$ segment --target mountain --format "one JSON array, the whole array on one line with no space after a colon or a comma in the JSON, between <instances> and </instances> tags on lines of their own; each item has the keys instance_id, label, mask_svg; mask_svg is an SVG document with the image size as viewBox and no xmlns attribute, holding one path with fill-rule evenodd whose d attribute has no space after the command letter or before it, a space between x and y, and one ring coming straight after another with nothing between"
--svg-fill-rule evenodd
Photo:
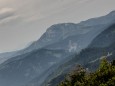
<instances>
[{"instance_id":1,"label":"mountain","mask_svg":"<svg viewBox=\"0 0 115 86\"><path fill-rule=\"evenodd\" d=\"M11 57L16 57L16 56L24 54L38 49L46 47L45 48L47 49L58 50L56 49L60 50L60 49L72 51L79 51L83 48L87 46L88 44L95 36L96 35L104 29L102 28L107 26L105 25L96 26L94 27L90 26L86 27L80 26L76 24L72 23L62 23L64 24L59 24L53 25L50 27L48 29L41 37L40 39L34 42L29 46L21 50L16 51L12 52L8 52L6 53L0 54L0 63L2 63L8 59L13 58ZM83 44L84 39L86 39L89 37L89 33L91 35L93 32L95 35L94 34L90 40L87 40L87 42ZM99 27L99 29L93 30L97 27ZM85 38L86 36L87 38ZM74 47L76 48L73 48Z\"/></svg>"},{"instance_id":2,"label":"mountain","mask_svg":"<svg viewBox=\"0 0 115 86\"><path fill-rule=\"evenodd\" d=\"M73 30L72 35L68 37L69 36L64 37L66 36L62 37L63 38L65 39L60 39L62 40L56 43L54 43L45 47L48 49L64 49L69 50L67 49L71 50L71 48L68 48L68 44L71 44L72 41L74 43L77 44L77 49L76 51L80 52L79 51L82 49L86 48L90 42L95 40L97 37L98 39L97 34L99 37L100 33L101 33L101 34L106 32L111 33L105 30L107 30L113 26L114 26L115 19L113 17L115 13L114 11L112 12L106 16L101 17L99 18L89 19L89 20L85 22L80 22L82 23L78 24L78 27L76 28L80 28L80 29L79 33L80 31L82 32L83 30L83 33L80 33L76 35L76 34L73 33L77 31ZM56 79L54 79L54 83L55 81L59 82L60 78L63 79L64 75L69 71L71 67L75 65L78 61L77 62L78 58L77 60L76 57L75 59L69 60L71 59L65 59L65 61L58 63L61 65L59 66L58 64L58 69L55 68L56 71L52 73L49 73L49 75L47 79L45 76L46 79L43 85L44 86L44 84L50 82L51 80L53 81L52 79L56 77ZM84 56L80 59L80 61L82 64L86 64L85 61L86 60L86 62L90 60L92 61L94 59L98 57L101 57L103 55L102 51L104 50L102 49L96 49L92 50L94 49L89 50L93 52L91 52L87 51L88 49L86 51L90 57L90 53L92 53L91 55L95 54L97 51L97 55L99 52L99 55L97 56L93 56L95 57L91 59L84 59L83 61ZM39 77L34 79L26 86L38 86L38 84L37 84L39 81ZM74 56L71 56L67 58L72 58L72 57L74 58L74 57ZM68 33L69 35L71 31L69 31ZM84 51L83 55L84 55L86 54ZM81 48L79 47L78 46L82 46ZM82 56L77 56L77 57L81 57ZM66 32L66 31L67 30L63 31ZM114 37L113 34L112 37ZM51 85L54 86L54 85L55 84ZM75 45L74 48L76 47ZM107 51L106 54L108 53ZM74 54L76 55L75 52ZM59 77L57 76L60 75ZM106 23L105 21L106 19ZM100 40L102 40L101 38ZM113 40L112 38L111 40ZM44 77L43 75L42 77ZM94 23L91 23L92 22Z\"/></svg>"},{"instance_id":3,"label":"mountain","mask_svg":"<svg viewBox=\"0 0 115 86\"><path fill-rule=\"evenodd\" d=\"M13 56L15 52L8 52L4 53L0 53L0 64L1 64L7 60L11 58L9 57L12 57Z\"/></svg>"},{"instance_id":4,"label":"mountain","mask_svg":"<svg viewBox=\"0 0 115 86\"><path fill-rule=\"evenodd\" d=\"M47 29L47 30L42 36L40 39L34 42L28 47L22 50L18 51L17 51L12 55L8 57L11 59L9 59L0 65L0 85L3 86L24 86L22 85L31 86L40 86L45 80L49 82L49 77L50 79L50 80L55 77L56 77L57 73L59 75L63 73L63 75L67 73L64 72L68 72L69 68L70 68L78 62L84 64L97 58L98 57L100 57L103 49L94 49L89 50L87 49L81 52L84 54L79 54L81 50L88 47L88 46L92 41L93 40L100 34L108 28L109 28L109 26L113 24L115 20L113 16L114 12L111 13L105 16L88 20L87 21L76 24L70 23L65 23L53 25ZM96 56L92 57L90 57L90 55L92 56L97 52L99 53L100 50L100 54ZM88 59L84 59L85 54L87 56L89 55ZM76 55L76 53L78 54L80 55ZM92 51L96 50L95 51L95 52ZM105 21L106 19L106 23ZM53 73L53 77L52 75ZM6 82L7 80L7 84Z\"/></svg>"},{"instance_id":5,"label":"mountain","mask_svg":"<svg viewBox=\"0 0 115 86\"><path fill-rule=\"evenodd\" d=\"M68 53L66 51L62 50L55 50L39 49L41 50L36 50L30 53L27 53L23 55L18 56L14 58L8 60L4 63L1 65L0 66L0 85L3 86L20 86L36 77L36 76L40 76L40 74L61 60L63 60L67 55L68 57ZM6 82L7 80L7 84Z\"/></svg>"},{"instance_id":6,"label":"mountain","mask_svg":"<svg viewBox=\"0 0 115 86\"><path fill-rule=\"evenodd\" d=\"M93 38L93 42L89 45L92 47L104 47L108 46L113 43L115 42L115 24L114 24L109 27L110 28L104 31L94 39Z\"/></svg>"},{"instance_id":7,"label":"mountain","mask_svg":"<svg viewBox=\"0 0 115 86\"><path fill-rule=\"evenodd\" d=\"M69 32L73 33L71 35L66 37L64 36L65 37L62 41L61 39L60 41L47 46L45 46L45 48L50 49L60 49L69 50L70 52L73 51L79 52L81 49L86 48L91 41L101 32L108 26L105 25L99 25L95 26L91 26L83 27L79 27L78 29L71 31L70 31L66 34L71 34ZM65 30L64 32L66 32Z\"/></svg>"},{"instance_id":8,"label":"mountain","mask_svg":"<svg viewBox=\"0 0 115 86\"><path fill-rule=\"evenodd\" d=\"M49 47L47 48L51 48L55 49L59 48L60 44L64 45L66 45L62 42L70 38L71 42L73 37L78 37L75 39L79 38L77 41L75 41L76 42L78 42L78 47L80 43L79 44L79 41L80 37L78 36L82 36L86 34L90 34L92 33L94 37L98 35L100 33L106 28L110 25L114 23L115 21L115 11L112 11L112 12L104 16L96 18L88 19L90 20L83 21L77 24L71 23L67 23L57 24L53 25L47 29L47 31L43 34L41 38L29 46L28 48L31 49L41 48L45 46L49 46ZM55 44L59 46L55 47L54 46L56 45ZM73 39L73 43L74 41ZM47 41L47 45L46 43ZM50 46L48 45L52 45ZM93 40L93 37L92 38ZM61 47L62 49L62 46Z\"/></svg>"},{"instance_id":9,"label":"mountain","mask_svg":"<svg viewBox=\"0 0 115 86\"><path fill-rule=\"evenodd\" d=\"M42 85L43 86L57 86L58 83L62 81L67 73L69 73L69 72L75 65L80 64L84 66L84 67L90 71L94 71L98 68L100 61L103 57L101 56L106 56L109 61L111 61L115 59L115 44L114 46L115 42L115 24L112 24L111 26L106 29L95 38L88 47L89 48L83 49L79 54L75 54L77 55L72 57L71 55L71 58L73 58L68 61L63 62L55 71L56 72L53 72L48 76L46 80Z\"/></svg>"},{"instance_id":10,"label":"mountain","mask_svg":"<svg viewBox=\"0 0 115 86\"><path fill-rule=\"evenodd\" d=\"M77 24L71 23L65 23L52 25L52 26L48 28L46 32L42 35L40 39L32 43L32 44L25 48L24 49L12 52L9 52L0 54L0 64L9 59L13 57L27 53L37 49L43 48L43 47L47 46L48 50L49 48L52 49L52 48L55 49L61 48L66 49L74 47L77 47L77 51L79 51L84 48L90 43L92 39L102 31L111 24L114 23L115 19L114 20L115 16L115 11L112 12L108 14L108 15L96 18L93 18L86 21L83 21ZM81 45L81 43L83 43L83 40L87 39L89 37L88 35L89 34L91 34L92 32L92 36L90 36L90 40L86 40L86 41L87 42ZM86 35L86 37L87 38L83 38L83 33L85 37ZM67 45L70 43L71 46ZM64 41L66 41L66 45L65 43ZM79 39L82 38L84 39ZM97 30L98 29L100 30Z\"/></svg>"}]
</instances>

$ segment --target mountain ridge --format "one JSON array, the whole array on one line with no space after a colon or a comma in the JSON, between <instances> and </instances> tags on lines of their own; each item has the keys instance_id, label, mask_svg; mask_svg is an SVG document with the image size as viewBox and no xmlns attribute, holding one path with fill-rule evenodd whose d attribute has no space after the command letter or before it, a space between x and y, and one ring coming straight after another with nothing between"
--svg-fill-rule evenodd
<instances>
[{"instance_id":1,"label":"mountain ridge","mask_svg":"<svg viewBox=\"0 0 115 86\"><path fill-rule=\"evenodd\" d=\"M108 24L107 23L111 23L111 22L114 22L115 21L113 17L115 16L115 11L110 12L110 13L104 16L101 17L97 17L97 18L92 18L85 21L82 21L80 23L77 24L74 24L74 23L61 23L61 25L63 24L64 25L64 24L72 24L72 25L77 25L77 27L85 27L85 26L91 26L92 25L92 21L94 24L97 23L96 21L100 21L101 20L101 22L102 22L105 17L107 16L107 18L104 20L104 23ZM8 59L15 56L20 55L20 54L24 54L24 53L31 52L32 50L34 50L34 49L38 49L39 47L37 48L36 45L38 45L38 41L40 41L38 40L32 43L30 46L28 46L27 48L21 50L15 51L14 52L8 52L3 54L0 54L0 60L2 58L3 60L2 60L2 62L0 62L1 63L5 61ZM51 27L57 26L56 25L60 25L60 24L56 24L51 26ZM109 22L105 22L105 21L109 21ZM6 59L3 59L3 58L6 58ZM101 23L99 22L98 24ZM93 21L95 21L94 23ZM41 46L40 44L39 46ZM9 53L8 55L7 53ZM50 29L50 26L49 29ZM101 19L100 18L101 18ZM100 19L100 20L99 19ZM91 23L90 22L91 22ZM46 31L47 32L47 31ZM42 43L41 43L42 44Z\"/></svg>"}]
</instances>

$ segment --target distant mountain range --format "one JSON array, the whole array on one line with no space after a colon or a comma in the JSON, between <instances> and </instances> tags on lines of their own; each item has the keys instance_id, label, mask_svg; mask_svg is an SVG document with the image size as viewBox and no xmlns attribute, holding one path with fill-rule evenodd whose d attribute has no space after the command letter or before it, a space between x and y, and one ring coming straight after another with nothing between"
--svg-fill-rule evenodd
<instances>
[{"instance_id":1,"label":"distant mountain range","mask_svg":"<svg viewBox=\"0 0 115 86\"><path fill-rule=\"evenodd\" d=\"M0 54L0 64L7 60L11 58L25 53L30 52L37 49L42 48L48 45L52 45L47 48L55 48L59 47L58 48L60 49L60 46L62 49L62 46L63 46L63 47L67 49L67 48L68 40L70 41L68 42L72 41L76 43L80 49L77 48L78 51L83 48L86 47L91 40L87 40L86 43L81 46L82 45L78 45L84 42L81 41L88 38L80 39L82 38L83 34L87 34L92 33L93 35L91 39L92 39L98 34L111 24L115 21L114 16L115 18L115 11L112 11L112 12L105 16L100 17L96 18L93 18L86 21L83 21L77 24L71 23L65 23L53 25L47 29L47 31L42 35L40 39L34 42L29 46L28 47L21 50L10 52ZM66 45L63 42L62 44L63 41L67 41L66 43L67 43ZM56 42L57 44L57 47L55 45ZM61 43L61 47L59 43ZM82 36L80 37L78 37L78 36ZM76 39L76 35L77 37ZM75 40L74 38L75 37ZM64 46L63 45L64 45L66 46Z\"/></svg>"},{"instance_id":2,"label":"distant mountain range","mask_svg":"<svg viewBox=\"0 0 115 86\"><path fill-rule=\"evenodd\" d=\"M114 48L115 38L115 13L114 11L109 14L105 16L97 18L93 18L82 22L77 24L69 23L65 23L53 25L47 29L47 31L42 35L40 39L34 42L28 47L22 50L0 54L0 59L1 63L0 68L0 86L55 86L57 85L59 81L63 80L63 78L69 71L73 66L77 64L81 64L83 65L90 70L93 71L98 67L98 64L101 58L100 57L104 55L108 55L108 60L115 59L113 58L115 47Z\"/></svg>"}]
</instances>

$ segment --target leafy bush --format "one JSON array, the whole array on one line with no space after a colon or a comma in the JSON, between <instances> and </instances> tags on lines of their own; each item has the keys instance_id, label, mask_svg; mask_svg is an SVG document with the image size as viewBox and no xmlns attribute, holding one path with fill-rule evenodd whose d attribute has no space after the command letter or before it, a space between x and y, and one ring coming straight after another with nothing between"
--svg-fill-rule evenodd
<instances>
[{"instance_id":1,"label":"leafy bush","mask_svg":"<svg viewBox=\"0 0 115 86\"><path fill-rule=\"evenodd\" d=\"M71 73L67 75L64 81L59 84L59 86L115 86L115 60L111 62L111 63L106 60L106 58L102 59L102 60L99 67L95 72L91 73L87 70L85 69L81 66L80 65L75 68Z\"/></svg>"}]
</instances>

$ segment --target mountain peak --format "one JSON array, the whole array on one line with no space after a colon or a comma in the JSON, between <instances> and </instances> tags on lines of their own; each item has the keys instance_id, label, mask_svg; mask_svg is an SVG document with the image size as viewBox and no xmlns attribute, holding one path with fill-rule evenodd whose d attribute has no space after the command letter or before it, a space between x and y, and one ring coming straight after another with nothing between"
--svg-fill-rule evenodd
<instances>
[{"instance_id":1,"label":"mountain peak","mask_svg":"<svg viewBox=\"0 0 115 86\"><path fill-rule=\"evenodd\" d=\"M111 12L110 11L109 15L115 16L115 10Z\"/></svg>"},{"instance_id":2,"label":"mountain peak","mask_svg":"<svg viewBox=\"0 0 115 86\"><path fill-rule=\"evenodd\" d=\"M72 23L58 23L60 24L55 24L49 27L46 32L50 30L63 30L64 27L76 26L76 24ZM66 27L66 29L67 29L67 28Z\"/></svg>"}]
</instances>

